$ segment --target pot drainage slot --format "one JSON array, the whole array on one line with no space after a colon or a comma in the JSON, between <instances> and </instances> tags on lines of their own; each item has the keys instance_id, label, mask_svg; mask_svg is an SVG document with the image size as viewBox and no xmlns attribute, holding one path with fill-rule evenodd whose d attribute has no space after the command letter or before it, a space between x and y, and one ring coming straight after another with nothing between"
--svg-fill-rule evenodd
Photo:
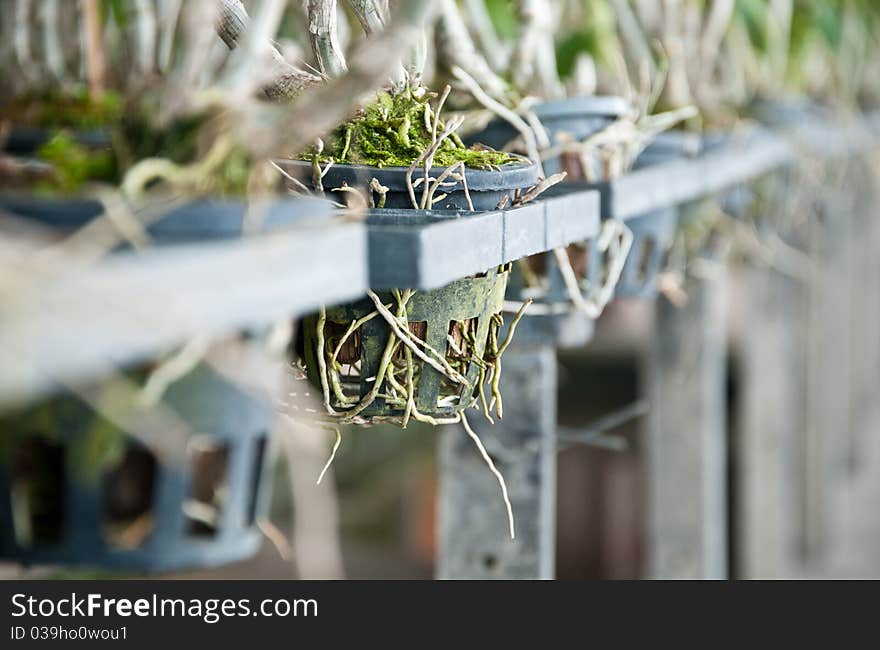
<instances>
[{"instance_id":1,"label":"pot drainage slot","mask_svg":"<svg viewBox=\"0 0 880 650\"><path fill-rule=\"evenodd\" d=\"M449 323L445 356L448 363L461 374L465 376L471 375L470 369L475 365L471 359L477 356L477 334L479 330L479 319L474 318L461 321L453 321ZM466 388L444 376L441 381L441 389L438 397L437 406L441 408L456 407L461 403L463 395L471 393Z\"/></svg>"},{"instance_id":2,"label":"pot drainage slot","mask_svg":"<svg viewBox=\"0 0 880 650\"><path fill-rule=\"evenodd\" d=\"M65 451L63 447L42 438L30 438L19 447L14 464L10 497L15 535L18 546L25 547L60 543L64 533Z\"/></svg>"},{"instance_id":3,"label":"pot drainage slot","mask_svg":"<svg viewBox=\"0 0 880 650\"><path fill-rule=\"evenodd\" d=\"M325 325L324 332L327 350L335 352L335 363L339 373L340 389L345 398L356 400L360 393L362 358L362 334L359 328L350 333L348 326L328 320Z\"/></svg>"},{"instance_id":4,"label":"pot drainage slot","mask_svg":"<svg viewBox=\"0 0 880 650\"><path fill-rule=\"evenodd\" d=\"M190 535L211 537L216 535L222 521L224 505L229 496L228 491L228 480L229 446L221 443L209 436L200 435L193 438L188 447L189 473L189 494L183 506L184 513L189 523L188 530Z\"/></svg>"},{"instance_id":5,"label":"pot drainage slot","mask_svg":"<svg viewBox=\"0 0 880 650\"><path fill-rule=\"evenodd\" d=\"M636 280L639 285L643 286L650 280L653 273L653 260L657 246L656 240L652 237L648 237L643 240L639 256L638 271Z\"/></svg>"},{"instance_id":6,"label":"pot drainage slot","mask_svg":"<svg viewBox=\"0 0 880 650\"><path fill-rule=\"evenodd\" d=\"M267 437L262 436L255 441L252 462L252 469L250 491L245 525L249 527L254 525L256 521L260 497L260 487L261 477L263 473L263 467L266 455Z\"/></svg>"},{"instance_id":7,"label":"pot drainage slot","mask_svg":"<svg viewBox=\"0 0 880 650\"><path fill-rule=\"evenodd\" d=\"M120 462L104 474L102 485L104 522L103 527L104 537L110 546L123 549L133 549L138 547L146 540L153 528L155 522L152 510L154 491L158 464L155 456L143 447L134 446L128 448Z\"/></svg>"}]
</instances>

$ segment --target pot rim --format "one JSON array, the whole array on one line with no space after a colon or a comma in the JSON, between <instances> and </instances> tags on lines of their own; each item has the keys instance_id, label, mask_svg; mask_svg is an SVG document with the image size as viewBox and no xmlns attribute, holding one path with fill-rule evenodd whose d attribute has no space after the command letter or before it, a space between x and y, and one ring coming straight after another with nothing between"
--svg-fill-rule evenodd
<instances>
[{"instance_id":1,"label":"pot rim","mask_svg":"<svg viewBox=\"0 0 880 650\"><path fill-rule=\"evenodd\" d=\"M506 163L499 169L481 169L467 168L467 184L470 191L489 191L530 187L538 183L539 169L537 164L525 159L521 162ZM397 192L406 190L405 176L408 167L379 167L357 164L334 164L329 170L325 178L337 178L341 181L350 181L354 179L355 183L366 185L374 177L382 184ZM274 161L286 171L307 171L311 173L312 161L285 159ZM436 177L447 168L434 166L429 172ZM417 169L418 175L423 174L422 169Z\"/></svg>"},{"instance_id":2,"label":"pot rim","mask_svg":"<svg viewBox=\"0 0 880 650\"><path fill-rule=\"evenodd\" d=\"M545 118L564 117L593 116L619 118L632 110L632 105L625 98L618 96L600 96L579 96L562 99L545 101L535 105L533 110L539 119Z\"/></svg>"}]
</instances>

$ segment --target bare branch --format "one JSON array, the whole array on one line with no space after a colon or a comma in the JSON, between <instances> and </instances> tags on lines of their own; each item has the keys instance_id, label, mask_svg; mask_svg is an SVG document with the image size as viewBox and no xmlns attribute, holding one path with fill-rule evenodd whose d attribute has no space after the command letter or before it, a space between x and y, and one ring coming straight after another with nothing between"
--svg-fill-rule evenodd
<instances>
[{"instance_id":1,"label":"bare branch","mask_svg":"<svg viewBox=\"0 0 880 650\"><path fill-rule=\"evenodd\" d=\"M364 40L358 47L352 57L352 65L346 75L296 99L291 108L276 108L260 119L260 127L247 134L246 141L259 157L288 156L293 152L301 151L317 134L329 132L349 115L353 106L383 83L399 60L400 54L412 45L422 32L422 27L436 4L430 0L409 0L396 11L387 29L373 38ZM291 128L293 124L303 128Z\"/></svg>"},{"instance_id":2,"label":"bare branch","mask_svg":"<svg viewBox=\"0 0 880 650\"><path fill-rule=\"evenodd\" d=\"M159 0L159 28L158 61L157 60L158 69L163 72L167 70L170 64L175 34L180 13L182 0Z\"/></svg>"},{"instance_id":3,"label":"bare branch","mask_svg":"<svg viewBox=\"0 0 880 650\"><path fill-rule=\"evenodd\" d=\"M136 31L137 57L138 66L142 72L148 73L155 70L156 58L157 23L156 11L153 0L134 0L134 22Z\"/></svg>"},{"instance_id":4,"label":"bare branch","mask_svg":"<svg viewBox=\"0 0 880 650\"><path fill-rule=\"evenodd\" d=\"M383 30L387 21L387 7L383 7L378 0L347 0L347 3L357 17L366 34L370 35Z\"/></svg>"},{"instance_id":5,"label":"bare branch","mask_svg":"<svg viewBox=\"0 0 880 650\"><path fill-rule=\"evenodd\" d=\"M271 34L262 39L262 47L269 52L271 59L271 67L266 78L266 85L262 88L267 97L274 100L284 100L293 98L305 88L320 82L322 78L295 67L286 62L280 52L270 42ZM218 35L230 49L234 49L243 41L250 27L250 19L240 0L221 0L217 26ZM253 52L250 59L245 55L244 60L239 65L239 72L247 72L248 66L247 61L252 60L259 53ZM250 39L260 39L260 34L247 36Z\"/></svg>"},{"instance_id":6,"label":"bare branch","mask_svg":"<svg viewBox=\"0 0 880 650\"><path fill-rule=\"evenodd\" d=\"M465 0L463 4L469 19L469 23L472 27L477 41L490 66L497 71L505 70L508 66L508 48L500 40L494 28L484 0Z\"/></svg>"},{"instance_id":7,"label":"bare branch","mask_svg":"<svg viewBox=\"0 0 880 650\"><path fill-rule=\"evenodd\" d=\"M82 7L85 37L85 47L86 71L90 93L93 99L101 98L105 89L105 62L101 26L99 0L82 0Z\"/></svg>"},{"instance_id":8,"label":"bare branch","mask_svg":"<svg viewBox=\"0 0 880 650\"><path fill-rule=\"evenodd\" d=\"M59 0L44 0L42 7L43 31L43 40L47 67L57 81L63 80L65 73L65 67L59 35L60 29Z\"/></svg>"},{"instance_id":9,"label":"bare branch","mask_svg":"<svg viewBox=\"0 0 880 650\"><path fill-rule=\"evenodd\" d=\"M514 60L512 68L512 78L519 89L535 89L537 93L546 98L554 98L562 96L562 86L559 80L555 55L553 7L547 0L519 0L520 33L514 53Z\"/></svg>"},{"instance_id":10,"label":"bare branch","mask_svg":"<svg viewBox=\"0 0 880 650\"><path fill-rule=\"evenodd\" d=\"M32 0L17 0L15 8L15 24L13 38L13 47L16 58L26 78L32 82L35 78L35 64L32 56L30 35Z\"/></svg>"},{"instance_id":11,"label":"bare branch","mask_svg":"<svg viewBox=\"0 0 880 650\"><path fill-rule=\"evenodd\" d=\"M307 0L307 10L309 21L309 32L311 44L321 72L330 77L334 78L338 77L346 71L347 67L338 43L336 9L336 0Z\"/></svg>"},{"instance_id":12,"label":"bare branch","mask_svg":"<svg viewBox=\"0 0 880 650\"><path fill-rule=\"evenodd\" d=\"M469 34L455 0L439 0L440 8L436 31L437 51L438 57L448 69L458 67L465 71L491 98L506 102L509 86L499 75L494 72L482 54L478 52Z\"/></svg>"}]
</instances>

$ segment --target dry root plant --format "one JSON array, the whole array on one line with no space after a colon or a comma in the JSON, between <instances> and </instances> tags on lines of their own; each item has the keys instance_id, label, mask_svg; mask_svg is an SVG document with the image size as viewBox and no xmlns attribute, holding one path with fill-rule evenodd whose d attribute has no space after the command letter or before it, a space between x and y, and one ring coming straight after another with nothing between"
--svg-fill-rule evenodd
<instances>
[{"instance_id":1,"label":"dry root plant","mask_svg":"<svg viewBox=\"0 0 880 650\"><path fill-rule=\"evenodd\" d=\"M315 326L315 360L324 409L323 414L313 414L315 421L335 434L333 447L319 481L330 466L341 444L340 425L391 422L405 428L412 420L433 425L461 424L499 482L508 512L511 538L514 534L513 518L503 478L468 422L466 411L473 408L491 422L503 416L503 403L500 388L502 358L528 305L523 304L512 320L505 337L500 338L504 321L501 313L490 316L486 341L480 342L476 318L451 322L444 350L428 344L425 323L410 320L407 307L416 292L408 289L391 291L391 302L385 302L375 291L367 293L375 309L344 326L328 320L326 308L320 309ZM435 412L427 413L419 409L419 388L427 367L440 374L441 384ZM364 379L362 348L373 343L382 344L380 361L374 375ZM389 328L385 343L375 342L375 335L364 331L364 326L375 319L383 319ZM381 405L375 414L368 413L381 399ZM365 393L361 390L364 384L371 386Z\"/></svg>"},{"instance_id":2,"label":"dry root plant","mask_svg":"<svg viewBox=\"0 0 880 650\"><path fill-rule=\"evenodd\" d=\"M523 305L512 321L505 339L498 339L504 321L500 313L492 316L485 349L480 355L475 320L457 321L450 326L445 353L430 346L422 336L423 324L408 321L407 304L415 292L411 290L396 290L391 293L395 302L385 304L375 292L368 292L376 310L350 323L343 333L334 332L324 309L320 311L317 323L317 360L325 410L333 422L341 424L356 423L393 422L405 428L411 419L433 425L456 423L461 420L460 414L469 408L476 408L492 423L492 413L500 419L503 415L503 405L499 387L502 357L527 306ZM364 396L360 396L360 348L363 342L361 327L375 318L383 318L392 330L384 347L376 376L366 379L373 386ZM438 417L419 412L416 401L421 373L426 364L442 375L444 384L437 407L450 411L448 416ZM381 398L387 406L401 414L366 418L362 414ZM473 384L467 376L474 365L478 368L478 378ZM469 397L462 402L462 394Z\"/></svg>"}]
</instances>

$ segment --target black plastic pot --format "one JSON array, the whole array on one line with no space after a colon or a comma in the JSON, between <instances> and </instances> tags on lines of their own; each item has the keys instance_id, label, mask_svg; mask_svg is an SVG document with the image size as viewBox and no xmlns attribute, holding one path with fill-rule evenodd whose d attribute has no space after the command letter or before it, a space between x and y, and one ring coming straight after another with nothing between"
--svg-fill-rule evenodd
<instances>
[{"instance_id":1,"label":"black plastic pot","mask_svg":"<svg viewBox=\"0 0 880 650\"><path fill-rule=\"evenodd\" d=\"M678 131L669 131L659 135L634 162L634 171L673 160L709 155L715 150L729 143L732 134L725 132L715 132L700 134ZM755 200L754 191L749 182L730 187L721 194L720 200L725 213L736 218L741 218L748 213Z\"/></svg>"},{"instance_id":2,"label":"black plastic pot","mask_svg":"<svg viewBox=\"0 0 880 650\"><path fill-rule=\"evenodd\" d=\"M633 234L633 243L614 293L616 297L651 298L657 293L656 281L673 241L678 222L678 211L675 207L656 211L627 220L626 225ZM529 298L546 305L559 305L571 301L554 254L546 253L541 256L545 286L537 291L527 291L521 270L515 265L508 292L509 300L522 300ZM658 136L635 161L633 171L682 158L698 156L703 146L703 138L699 135L682 132L666 132ZM588 287L598 287L602 282L606 272L607 256L597 249L597 238L585 242L581 252L570 249L568 254L583 257L583 267L580 271ZM577 183L578 187L592 187L604 193L610 192L608 184L589 185ZM570 183L549 189L548 196L563 194ZM540 318L564 322L565 314ZM529 321L528 317L523 329L528 335ZM608 203L603 196L603 206Z\"/></svg>"},{"instance_id":3,"label":"black plastic pot","mask_svg":"<svg viewBox=\"0 0 880 650\"><path fill-rule=\"evenodd\" d=\"M833 120L833 111L810 98L796 95L792 95L778 99L769 99L757 98L748 108L748 113L761 122L773 127L786 128L792 128L805 121Z\"/></svg>"},{"instance_id":4,"label":"black plastic pot","mask_svg":"<svg viewBox=\"0 0 880 650\"><path fill-rule=\"evenodd\" d=\"M692 158L697 156L702 152L706 150L708 142L714 142L714 138L691 132L679 131L668 131L657 135L639 156L635 160L633 166L634 171L673 160L684 158Z\"/></svg>"},{"instance_id":5,"label":"black plastic pot","mask_svg":"<svg viewBox=\"0 0 880 650\"><path fill-rule=\"evenodd\" d=\"M516 190L522 191L535 185L538 181L538 167L534 164L526 162L507 164L496 170L467 169L466 180L474 211L495 210L505 197L512 203ZM340 193L331 191L346 185L367 190L373 178L388 189L384 208L412 209L413 205L409 195L406 180L407 169L400 167L379 168L367 166L334 164L324 177L322 182L328 197L341 202L344 198ZM459 182L437 190L436 195L446 194L442 200L435 202L432 210L469 210L463 184ZM313 167L311 162L291 160L278 160L277 162L286 172L311 188ZM445 169L435 168L430 171L433 178L437 178ZM415 186L416 200L421 199L422 185ZM411 180L417 181L424 173L416 169Z\"/></svg>"},{"instance_id":6,"label":"black plastic pot","mask_svg":"<svg viewBox=\"0 0 880 650\"><path fill-rule=\"evenodd\" d=\"M590 97L578 97L544 102L536 105L533 110L547 132L551 146L566 140L582 141L600 131L631 110L629 103L622 98L611 96L594 96ZM466 140L469 144L481 143L496 149L502 150L519 137L519 132L506 121L496 118L482 131L469 136ZM547 175L558 172L561 168L561 160L557 157L546 158L543 163Z\"/></svg>"},{"instance_id":7,"label":"black plastic pot","mask_svg":"<svg viewBox=\"0 0 880 650\"><path fill-rule=\"evenodd\" d=\"M678 208L667 208L625 221L633 236L633 243L615 292L615 297L632 298L651 298L657 295L657 276L661 272L668 253L673 244L678 221Z\"/></svg>"},{"instance_id":8,"label":"black plastic pot","mask_svg":"<svg viewBox=\"0 0 880 650\"><path fill-rule=\"evenodd\" d=\"M633 235L633 244L615 292L615 297L630 298L654 298L657 294L657 276L661 272L669 251L673 244L679 219L679 209L674 207L657 210L628 220L626 224ZM684 158L695 157L703 151L706 145L706 138L697 134L680 131L670 131L658 135L636 160L633 166L634 171Z\"/></svg>"},{"instance_id":9,"label":"black plastic pot","mask_svg":"<svg viewBox=\"0 0 880 650\"><path fill-rule=\"evenodd\" d=\"M630 110L630 105L623 98L611 96L594 96L592 97L579 97L543 102L534 106L533 111L547 131L551 143L557 143L563 135L569 136L578 142L598 132ZM519 133L510 123L499 118L494 118L484 130L468 137L467 141L471 143L481 143L500 150L519 137Z\"/></svg>"},{"instance_id":10,"label":"black plastic pot","mask_svg":"<svg viewBox=\"0 0 880 650\"><path fill-rule=\"evenodd\" d=\"M32 156L56 134L65 129L52 129L17 126L11 129L2 146L2 150L9 154L17 156ZM111 146L111 135L106 129L92 129L90 130L80 130L72 131L72 137L79 144L92 148L103 148Z\"/></svg>"},{"instance_id":11,"label":"black plastic pot","mask_svg":"<svg viewBox=\"0 0 880 650\"><path fill-rule=\"evenodd\" d=\"M164 571L211 566L244 560L257 551L262 539L256 522L266 510L269 495L266 478L267 442L274 415L272 405L254 397L202 365L171 386L163 399L194 434L178 441L176 451L157 457L126 433L98 417L90 408L69 394L57 395L41 406L37 416L4 425L4 435L14 426L28 426L27 435L5 440L0 462L0 557L26 564L49 564L145 571ZM112 463L95 463L95 447L110 440L121 446L121 453ZM207 525L203 516L205 493L214 494L223 494L216 520Z\"/></svg>"}]
</instances>

